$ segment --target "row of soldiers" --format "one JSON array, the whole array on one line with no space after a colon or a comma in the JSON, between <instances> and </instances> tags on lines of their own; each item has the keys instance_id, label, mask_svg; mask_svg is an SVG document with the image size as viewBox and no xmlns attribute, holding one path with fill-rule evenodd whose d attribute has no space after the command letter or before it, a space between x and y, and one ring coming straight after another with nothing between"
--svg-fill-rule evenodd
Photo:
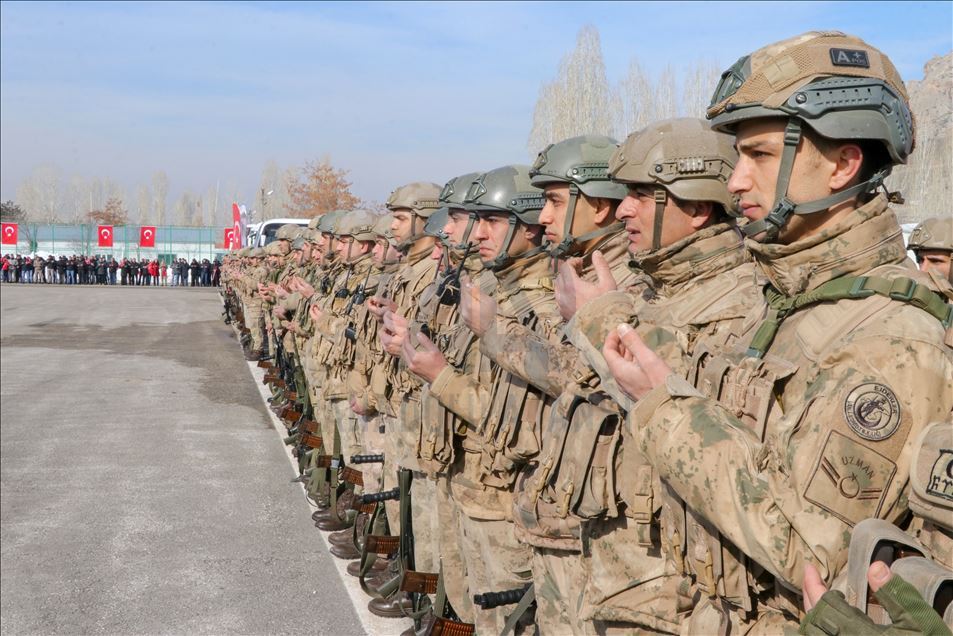
<instances>
[{"instance_id":1,"label":"row of soldiers","mask_svg":"<svg viewBox=\"0 0 953 636\"><path fill-rule=\"evenodd\" d=\"M285 225L266 248L240 250L223 265L227 315L239 324L248 357L267 369L273 407L285 420L317 524L371 597L370 610L380 616L411 616L419 633L543 633L848 633L891 622L949 634L953 555L953 296L949 268L953 231L949 217L925 224L913 234L925 271L910 263L884 178L914 150L914 125L902 80L886 56L860 39L837 32L811 32L760 49L725 71L704 120L676 119L654 123L620 143L597 134L568 139L545 148L532 166L512 165L453 178L443 187L418 181L394 190L383 218L361 209L327 213L302 230ZM877 567L884 563L919 589L914 610L888 599Z\"/></svg>"}]
</instances>

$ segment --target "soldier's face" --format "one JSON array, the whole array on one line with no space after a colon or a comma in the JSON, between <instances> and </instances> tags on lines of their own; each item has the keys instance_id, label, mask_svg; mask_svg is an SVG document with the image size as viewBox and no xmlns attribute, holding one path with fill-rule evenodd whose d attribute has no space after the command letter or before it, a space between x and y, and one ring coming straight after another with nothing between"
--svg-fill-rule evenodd
<instances>
[{"instance_id":1,"label":"soldier's face","mask_svg":"<svg viewBox=\"0 0 953 636\"><path fill-rule=\"evenodd\" d=\"M385 255L387 250L388 243L385 241L376 241L373 246L372 255L373 260L376 265L382 265L384 260Z\"/></svg>"},{"instance_id":2,"label":"soldier's face","mask_svg":"<svg viewBox=\"0 0 953 636\"><path fill-rule=\"evenodd\" d=\"M550 184L545 187L544 197L546 202L540 216L540 223L544 228L544 235L547 240L554 243L558 243L570 232L577 236L581 236L598 228L595 221L599 200L593 200L581 193L577 197L572 223L572 227L567 228L566 223L569 207L570 192L568 184Z\"/></svg>"},{"instance_id":3,"label":"soldier's face","mask_svg":"<svg viewBox=\"0 0 953 636\"><path fill-rule=\"evenodd\" d=\"M944 278L949 280L951 272L951 252L940 250L933 250L923 249L916 253L918 265L921 271L926 272L934 271Z\"/></svg>"},{"instance_id":4,"label":"soldier's face","mask_svg":"<svg viewBox=\"0 0 953 636\"><path fill-rule=\"evenodd\" d=\"M443 230L451 239L454 244L461 244L464 240L466 231L469 221L469 213L462 210L452 210L448 217L448 221Z\"/></svg>"},{"instance_id":5,"label":"soldier's face","mask_svg":"<svg viewBox=\"0 0 953 636\"><path fill-rule=\"evenodd\" d=\"M401 243L413 235L414 227L414 215L411 210L405 209L397 209L392 212L392 222L390 228L396 242Z\"/></svg>"},{"instance_id":6,"label":"soldier's face","mask_svg":"<svg viewBox=\"0 0 953 636\"><path fill-rule=\"evenodd\" d=\"M480 258L485 262L490 262L499 255L504 243L509 227L509 215L501 214L480 214L471 233L471 238L477 242Z\"/></svg>"},{"instance_id":7,"label":"soldier's face","mask_svg":"<svg viewBox=\"0 0 953 636\"><path fill-rule=\"evenodd\" d=\"M541 224L544 228L544 235L549 242L557 243L562 240L570 195L568 184L550 184L545 186L545 203L539 218Z\"/></svg>"},{"instance_id":8,"label":"soldier's face","mask_svg":"<svg viewBox=\"0 0 953 636\"><path fill-rule=\"evenodd\" d=\"M729 192L740 197L740 208L744 216L752 221L762 219L769 214L774 205L786 123L784 119L761 119L740 123L736 133L736 147L739 152L739 157L728 183ZM856 145L848 144L823 152L805 135L798 146L786 196L795 204L822 199L849 185L844 179L843 152L845 148L859 149ZM827 215L819 214L793 217L779 235L779 242L787 243L812 233L826 221ZM861 154L856 160L863 159Z\"/></svg>"},{"instance_id":9,"label":"soldier's face","mask_svg":"<svg viewBox=\"0 0 953 636\"><path fill-rule=\"evenodd\" d=\"M651 250L653 245L656 204L654 196L654 188L650 186L633 186L628 189L627 195L618 207L615 215L618 220L624 222L629 241L629 252L633 253ZM660 247L666 247L689 236L705 225L711 216L711 204L696 204L689 202L679 204L669 195L662 213L663 219Z\"/></svg>"}]
</instances>

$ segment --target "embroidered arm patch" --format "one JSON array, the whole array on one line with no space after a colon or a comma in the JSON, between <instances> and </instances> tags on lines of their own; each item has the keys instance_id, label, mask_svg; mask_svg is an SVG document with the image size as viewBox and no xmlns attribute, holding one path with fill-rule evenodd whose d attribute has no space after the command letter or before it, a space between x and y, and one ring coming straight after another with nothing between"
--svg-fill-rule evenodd
<instances>
[{"instance_id":1,"label":"embroidered arm patch","mask_svg":"<svg viewBox=\"0 0 953 636\"><path fill-rule=\"evenodd\" d=\"M866 518L878 516L888 487L896 471L896 465L888 458L855 442L843 434L831 431L813 471L804 494L806 499L852 526Z\"/></svg>"}]
</instances>

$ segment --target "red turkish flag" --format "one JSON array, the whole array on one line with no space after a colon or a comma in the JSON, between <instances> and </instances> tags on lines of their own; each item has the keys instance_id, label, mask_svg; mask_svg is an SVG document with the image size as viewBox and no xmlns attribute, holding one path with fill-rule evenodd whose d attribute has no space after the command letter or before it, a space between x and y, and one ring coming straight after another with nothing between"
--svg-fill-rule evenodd
<instances>
[{"instance_id":1,"label":"red turkish flag","mask_svg":"<svg viewBox=\"0 0 953 636\"><path fill-rule=\"evenodd\" d=\"M113 247L113 225L98 225L98 247Z\"/></svg>"},{"instance_id":2,"label":"red turkish flag","mask_svg":"<svg viewBox=\"0 0 953 636\"><path fill-rule=\"evenodd\" d=\"M16 245L18 241L18 223L3 223L0 227L0 234L2 234L2 244Z\"/></svg>"},{"instance_id":3,"label":"red turkish flag","mask_svg":"<svg viewBox=\"0 0 953 636\"><path fill-rule=\"evenodd\" d=\"M224 231L224 235L223 244L226 249L231 250L236 249L234 237L235 235L235 231L234 227L230 228L226 228Z\"/></svg>"},{"instance_id":4,"label":"red turkish flag","mask_svg":"<svg viewBox=\"0 0 953 636\"><path fill-rule=\"evenodd\" d=\"M140 237L139 241L140 247L155 247L156 233L156 226L140 226Z\"/></svg>"},{"instance_id":5,"label":"red turkish flag","mask_svg":"<svg viewBox=\"0 0 953 636\"><path fill-rule=\"evenodd\" d=\"M239 249L243 247L242 233L241 210L237 203L233 203L233 227L234 233L232 239L232 243L233 247L230 249Z\"/></svg>"}]
</instances>

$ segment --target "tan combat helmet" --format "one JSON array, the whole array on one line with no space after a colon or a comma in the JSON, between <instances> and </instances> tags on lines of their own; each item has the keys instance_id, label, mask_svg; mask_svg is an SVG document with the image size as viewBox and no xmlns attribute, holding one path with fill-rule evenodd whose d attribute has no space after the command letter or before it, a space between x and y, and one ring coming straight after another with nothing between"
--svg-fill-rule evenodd
<instances>
[{"instance_id":1,"label":"tan combat helmet","mask_svg":"<svg viewBox=\"0 0 953 636\"><path fill-rule=\"evenodd\" d=\"M732 133L742 121L765 118L787 118L774 206L766 218L748 225L743 229L748 236L764 235L767 240L772 240L793 214L811 214L879 188L895 164L905 163L914 146L914 125L904 85L895 67L885 55L859 38L835 31L806 33L765 47L740 59L722 75L706 113L715 130ZM806 126L827 139L851 142L873 142L882 147L880 165L871 165L873 175L863 182L819 200L795 204L788 199L788 189L796 151Z\"/></svg>"},{"instance_id":2,"label":"tan combat helmet","mask_svg":"<svg viewBox=\"0 0 953 636\"><path fill-rule=\"evenodd\" d=\"M359 241L376 241L377 235L374 231L374 226L380 218L369 210L363 209L355 209L342 214L336 224L335 233L339 236L349 236Z\"/></svg>"},{"instance_id":3,"label":"tan combat helmet","mask_svg":"<svg viewBox=\"0 0 953 636\"><path fill-rule=\"evenodd\" d=\"M291 241L294 237L294 233L297 232L299 226L292 224L286 224L279 227L275 234L275 240L286 240Z\"/></svg>"},{"instance_id":4,"label":"tan combat helmet","mask_svg":"<svg viewBox=\"0 0 953 636\"><path fill-rule=\"evenodd\" d=\"M397 246L398 250L404 252L422 237L427 236L423 232L423 223L420 219L424 221L442 205L439 199L441 188L438 184L430 182L414 182L395 189L388 198L385 204L386 208L392 212L401 209L409 210L414 214L413 229L410 237Z\"/></svg>"},{"instance_id":5,"label":"tan combat helmet","mask_svg":"<svg viewBox=\"0 0 953 636\"><path fill-rule=\"evenodd\" d=\"M916 252L920 250L937 250L953 252L953 217L945 218L929 218L917 225L911 234L907 248Z\"/></svg>"},{"instance_id":6,"label":"tan combat helmet","mask_svg":"<svg viewBox=\"0 0 953 636\"><path fill-rule=\"evenodd\" d=\"M375 240L382 240L388 242L393 246L397 246L390 228L391 222L389 215L382 215L377 218L372 231L375 235Z\"/></svg>"},{"instance_id":7,"label":"tan combat helmet","mask_svg":"<svg viewBox=\"0 0 953 636\"><path fill-rule=\"evenodd\" d=\"M284 242L284 240L275 240L264 247L265 254L269 256L285 256L291 251L288 243Z\"/></svg>"},{"instance_id":8,"label":"tan combat helmet","mask_svg":"<svg viewBox=\"0 0 953 636\"><path fill-rule=\"evenodd\" d=\"M705 120L693 118L678 118L658 122L630 135L617 149L609 161L608 172L613 181L631 185L648 185L654 187L656 202L652 251L661 248L663 213L669 195L683 201L706 201L720 204L726 213L736 215L736 202L727 189L727 183L737 159L732 138L728 135L710 130Z\"/></svg>"}]
</instances>

